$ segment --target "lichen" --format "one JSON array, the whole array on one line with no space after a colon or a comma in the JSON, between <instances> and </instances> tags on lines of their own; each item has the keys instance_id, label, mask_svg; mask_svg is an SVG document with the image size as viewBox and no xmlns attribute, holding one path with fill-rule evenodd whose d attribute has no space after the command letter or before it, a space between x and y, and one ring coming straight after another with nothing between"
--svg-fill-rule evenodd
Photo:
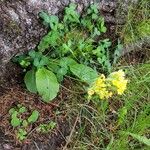
<instances>
[{"instance_id":1,"label":"lichen","mask_svg":"<svg viewBox=\"0 0 150 150\"><path fill-rule=\"evenodd\" d=\"M10 20L7 22L7 26L6 24L4 28L4 33L5 31L8 35L9 34L15 33L17 35L21 33L21 30L17 22L12 20Z\"/></svg>"}]
</instances>

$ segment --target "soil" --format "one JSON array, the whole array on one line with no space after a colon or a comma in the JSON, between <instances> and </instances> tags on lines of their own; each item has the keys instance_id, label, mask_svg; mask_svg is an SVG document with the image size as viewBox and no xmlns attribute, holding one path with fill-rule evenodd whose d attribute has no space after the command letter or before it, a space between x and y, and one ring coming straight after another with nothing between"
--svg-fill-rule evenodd
<instances>
[{"instance_id":1,"label":"soil","mask_svg":"<svg viewBox=\"0 0 150 150\"><path fill-rule=\"evenodd\" d=\"M48 150L56 150L61 148L66 142L66 137L70 134L70 130L71 126L69 123L69 119L67 119L66 114L62 111L57 117L56 112L57 110L61 111L60 106L63 99L64 101L69 93L63 89L63 92L61 89L61 93L56 100L53 101L53 103L46 104L41 101L41 98L34 94L32 94L26 91L20 84L17 84L13 86L8 88L9 87L2 88L4 87L0 87L0 150L33 150L37 149ZM10 124L10 117L8 113L9 109L17 105L18 104L20 104L28 108L29 112L33 111L34 110L38 110L40 114L40 117L36 123L31 126L28 130L29 135L28 133L27 139L23 142L19 142L16 138L15 132L14 130ZM36 132L36 127L41 123L45 123L50 120L54 120L57 124L57 127L52 131L46 134L40 134Z\"/></svg>"},{"instance_id":2,"label":"soil","mask_svg":"<svg viewBox=\"0 0 150 150\"><path fill-rule=\"evenodd\" d=\"M62 109L62 105L70 99L69 95L69 91L63 88L61 90L59 95L52 103L46 104L42 102L40 97L25 90L25 88L22 84L23 78L22 71L20 68L16 67L12 64L8 64L9 68L6 72L7 78L5 75L5 80L10 81L7 85L0 85L0 150L56 150L60 150L66 143L66 138L70 135L72 126L72 121L74 124L74 118L70 119L67 117L66 112ZM36 123L30 126L28 130L28 135L26 140L20 143L16 138L15 131L10 124L10 117L8 113L9 109L19 104L20 104L28 108L29 113L34 110L38 110L40 114L40 117ZM121 61L121 63L128 62L131 64L135 64L140 63L145 59L145 53L141 52L133 53L126 55ZM56 128L52 131L46 134L40 134L36 132L36 127L41 123L45 123L50 120L54 120L57 124ZM107 37L109 37L114 44L117 40L115 33L115 24L111 23L111 24L107 23L108 31ZM71 86L68 78L64 83L65 87L69 88ZM57 115L56 111L60 111L59 115ZM14 77L14 71L17 76ZM112 15L114 16L114 12L112 11ZM36 32L40 30L35 29ZM14 70L10 70L11 67ZM112 108L116 108L113 105ZM32 43L30 42L24 42L27 43ZM45 32L41 33L44 34Z\"/></svg>"}]
</instances>

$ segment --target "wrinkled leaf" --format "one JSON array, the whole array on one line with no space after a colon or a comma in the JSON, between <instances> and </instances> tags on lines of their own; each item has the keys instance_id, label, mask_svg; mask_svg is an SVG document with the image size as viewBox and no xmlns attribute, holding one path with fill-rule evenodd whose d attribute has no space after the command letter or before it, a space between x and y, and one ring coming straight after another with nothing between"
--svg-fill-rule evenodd
<instances>
[{"instance_id":1,"label":"wrinkled leaf","mask_svg":"<svg viewBox=\"0 0 150 150\"><path fill-rule=\"evenodd\" d=\"M33 68L32 70L28 71L25 76L24 79L24 81L28 90L33 93L37 93L36 82L35 76L35 72Z\"/></svg>"},{"instance_id":2,"label":"wrinkled leaf","mask_svg":"<svg viewBox=\"0 0 150 150\"><path fill-rule=\"evenodd\" d=\"M98 75L97 71L96 71L89 67L85 65L81 64L78 64L70 66L70 69L73 74L83 81L89 83L87 84L91 84L98 76Z\"/></svg>"},{"instance_id":3,"label":"wrinkled leaf","mask_svg":"<svg viewBox=\"0 0 150 150\"><path fill-rule=\"evenodd\" d=\"M55 98L56 97L59 90L59 84L56 77L54 73L48 70L43 67L43 68L38 69L38 71L36 73L36 81L37 89L40 95L42 96L43 100L43 101L48 102L49 102Z\"/></svg>"},{"instance_id":4,"label":"wrinkled leaf","mask_svg":"<svg viewBox=\"0 0 150 150\"><path fill-rule=\"evenodd\" d=\"M77 64L77 62L73 59L69 57L65 57L61 59L60 58L59 65L63 68L68 68L69 66Z\"/></svg>"}]
</instances>

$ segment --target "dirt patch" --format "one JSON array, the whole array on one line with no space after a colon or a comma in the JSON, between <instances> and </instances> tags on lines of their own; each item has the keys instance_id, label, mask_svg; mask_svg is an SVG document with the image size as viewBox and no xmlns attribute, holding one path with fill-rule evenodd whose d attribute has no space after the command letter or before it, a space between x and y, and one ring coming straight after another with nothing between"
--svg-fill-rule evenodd
<instances>
[{"instance_id":1,"label":"dirt patch","mask_svg":"<svg viewBox=\"0 0 150 150\"><path fill-rule=\"evenodd\" d=\"M39 149L46 150L56 150L66 143L66 138L70 133L70 125L65 113L65 112L62 111L57 117L56 112L56 110L60 110L60 106L63 99L64 101L67 96L67 91L61 91L61 93L66 93L64 94L60 94L58 98L57 99L53 101L53 103L46 104L41 101L41 98L36 95L30 93L25 90L19 85L16 85L10 88L5 88L0 87L0 93L1 91L0 100L0 150L31 150ZM15 131L10 124L10 117L8 113L9 109L17 105L18 104L20 104L28 108L29 112L34 110L38 110L40 114L40 116L38 120L35 124L31 125L28 134L27 139L22 143L19 142L16 138ZM40 134L36 132L35 131L36 127L41 123L45 123L50 120L54 120L57 124L57 126L52 132L45 134Z\"/></svg>"}]
</instances>

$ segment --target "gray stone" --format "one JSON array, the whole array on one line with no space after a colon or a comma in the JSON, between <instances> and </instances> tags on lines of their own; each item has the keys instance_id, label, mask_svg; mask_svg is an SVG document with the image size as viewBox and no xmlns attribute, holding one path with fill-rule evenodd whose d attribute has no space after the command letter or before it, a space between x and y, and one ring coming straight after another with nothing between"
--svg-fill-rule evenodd
<instances>
[{"instance_id":1,"label":"gray stone","mask_svg":"<svg viewBox=\"0 0 150 150\"><path fill-rule=\"evenodd\" d=\"M63 10L65 6L67 6L70 2L74 2L78 4L78 11L80 12L87 7L90 3L97 2L100 10L105 12L106 16L105 17L105 21L110 23L114 23L117 21L111 13L116 10L116 1L112 0L0 0L0 80L2 80L2 77L6 77L6 66L12 57L19 53L22 53L35 48L38 43L43 35L46 34L47 30L45 28L41 23L38 16L38 13L43 10L47 11L50 14L57 14L58 12Z\"/></svg>"}]
</instances>

